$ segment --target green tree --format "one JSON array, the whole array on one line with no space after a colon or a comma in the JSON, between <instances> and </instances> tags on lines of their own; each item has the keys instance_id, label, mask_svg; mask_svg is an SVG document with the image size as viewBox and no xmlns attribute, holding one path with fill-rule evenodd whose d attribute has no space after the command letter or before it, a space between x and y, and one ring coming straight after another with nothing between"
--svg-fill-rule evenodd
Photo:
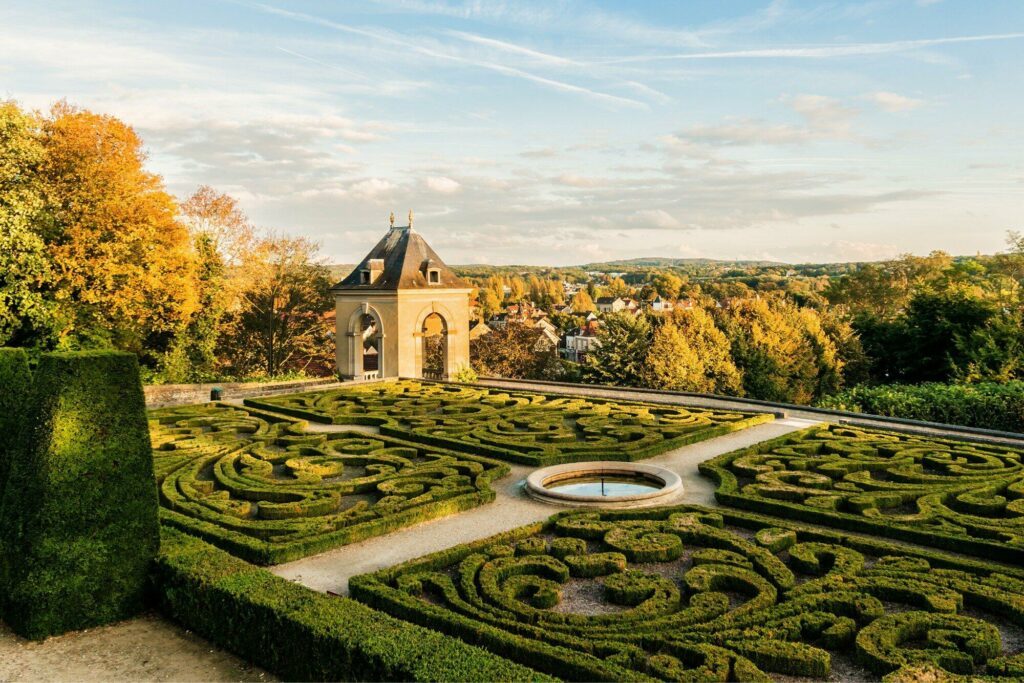
<instances>
[{"instance_id":1,"label":"green tree","mask_svg":"<svg viewBox=\"0 0 1024 683\"><path fill-rule=\"evenodd\" d=\"M39 172L44 156L39 123L36 117L23 111L13 102L0 102L0 345L36 345L51 347L56 344L60 325L50 283L53 275L52 263L44 241L34 228L42 219L45 207Z\"/></svg>"},{"instance_id":2,"label":"green tree","mask_svg":"<svg viewBox=\"0 0 1024 683\"><path fill-rule=\"evenodd\" d=\"M742 377L731 358L729 341L717 327L712 317L703 309L675 310L671 318L658 327L654 334L653 341L645 359L644 374L646 385L652 388L661 389L734 395L742 394Z\"/></svg>"},{"instance_id":3,"label":"green tree","mask_svg":"<svg viewBox=\"0 0 1024 683\"><path fill-rule=\"evenodd\" d=\"M644 386L644 362L652 341L652 328L646 316L635 316L625 313L615 313L604 316L597 337L600 346L587 354L586 362L582 370L584 380L591 383L619 385L624 386Z\"/></svg>"}]
</instances>

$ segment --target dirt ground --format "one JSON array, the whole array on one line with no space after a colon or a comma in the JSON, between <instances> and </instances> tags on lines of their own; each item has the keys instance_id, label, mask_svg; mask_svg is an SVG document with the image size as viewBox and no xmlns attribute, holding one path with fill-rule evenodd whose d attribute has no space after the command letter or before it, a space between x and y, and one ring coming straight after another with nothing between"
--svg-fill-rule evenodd
<instances>
[{"instance_id":1,"label":"dirt ground","mask_svg":"<svg viewBox=\"0 0 1024 683\"><path fill-rule=\"evenodd\" d=\"M0 622L0 681L276 681L272 675L212 645L206 641L155 614L147 614L118 624L53 637L41 642L28 641L13 634L7 626Z\"/></svg>"}]
</instances>

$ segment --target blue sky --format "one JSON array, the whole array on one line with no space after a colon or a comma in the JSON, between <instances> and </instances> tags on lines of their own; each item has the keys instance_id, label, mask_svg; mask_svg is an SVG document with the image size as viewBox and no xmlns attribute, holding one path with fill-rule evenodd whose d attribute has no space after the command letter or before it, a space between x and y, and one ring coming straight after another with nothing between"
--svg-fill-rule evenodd
<instances>
[{"instance_id":1,"label":"blue sky","mask_svg":"<svg viewBox=\"0 0 1024 683\"><path fill-rule=\"evenodd\" d=\"M361 1L48 2L9 0L0 5L0 95L40 109L60 98L120 117L138 129L150 153L149 165L181 197L203 183L235 195L258 225L318 240L328 260L352 263L364 254L387 226L387 214L415 209L417 227L449 262L568 264L636 256L762 258L800 262L874 259L941 249L960 254L1000 250L1007 230L1024 228L1024 2L936 0L653 2L375 0Z\"/></svg>"}]
</instances>

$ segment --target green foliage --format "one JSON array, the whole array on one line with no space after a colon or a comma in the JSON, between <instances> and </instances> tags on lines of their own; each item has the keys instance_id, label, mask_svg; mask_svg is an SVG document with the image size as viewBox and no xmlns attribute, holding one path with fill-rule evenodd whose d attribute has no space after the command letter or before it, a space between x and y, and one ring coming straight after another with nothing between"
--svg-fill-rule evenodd
<instances>
[{"instance_id":1,"label":"green foliage","mask_svg":"<svg viewBox=\"0 0 1024 683\"><path fill-rule=\"evenodd\" d=\"M656 328L651 346L647 352L643 372L646 386L657 389L733 395L742 395L741 375L730 356L731 347L728 339L715 325L712 317L703 308L675 311L671 317Z\"/></svg>"},{"instance_id":2,"label":"green foliage","mask_svg":"<svg viewBox=\"0 0 1024 683\"><path fill-rule=\"evenodd\" d=\"M830 397L826 397L817 403L820 407L879 415L1014 432L1024 432L1024 381L1016 380L1003 383L984 383L965 385L933 383L906 385L857 386Z\"/></svg>"},{"instance_id":3,"label":"green foliage","mask_svg":"<svg viewBox=\"0 0 1024 683\"><path fill-rule=\"evenodd\" d=\"M653 332L650 324L646 316L636 316L626 313L614 313L603 316L597 337L600 346L587 354L587 360L583 367L585 381L592 383L628 386L643 386L644 368L644 360L651 345Z\"/></svg>"},{"instance_id":4,"label":"green foliage","mask_svg":"<svg viewBox=\"0 0 1024 683\"><path fill-rule=\"evenodd\" d=\"M496 327L486 334L472 340L470 344L470 353L472 365L481 375L520 379L535 379L546 380L556 378L558 371L558 360L556 349L547 345L541 330L525 323L510 321L503 326Z\"/></svg>"},{"instance_id":5,"label":"green foliage","mask_svg":"<svg viewBox=\"0 0 1024 683\"><path fill-rule=\"evenodd\" d=\"M396 438L352 432L329 434L304 432L304 422L218 403L156 410L150 416L164 522L200 536L254 563L271 564L292 560L489 502L495 497L489 483L508 472L508 466Z\"/></svg>"},{"instance_id":6,"label":"green foliage","mask_svg":"<svg viewBox=\"0 0 1024 683\"><path fill-rule=\"evenodd\" d=\"M233 557L193 537L170 529L164 529L162 549L155 565L155 583L158 603L165 613L197 634L288 680L396 680L419 681L456 680L544 681L541 674L458 640L391 617L352 600L314 592Z\"/></svg>"},{"instance_id":7,"label":"green foliage","mask_svg":"<svg viewBox=\"0 0 1024 683\"><path fill-rule=\"evenodd\" d=\"M7 588L5 619L16 632L32 639L132 617L142 606L146 576L159 543L153 461L137 364L134 355L115 352L44 354L36 371L21 448L16 449L0 511L3 572Z\"/></svg>"},{"instance_id":8,"label":"green foliage","mask_svg":"<svg viewBox=\"0 0 1024 683\"><path fill-rule=\"evenodd\" d=\"M39 137L39 123L33 116L20 110L15 103L0 101L0 345L36 345L52 347L56 342L57 315L54 301L47 293L53 273L53 265L42 237L33 229L43 213L45 204L39 177L39 170L45 152Z\"/></svg>"},{"instance_id":9,"label":"green foliage","mask_svg":"<svg viewBox=\"0 0 1024 683\"><path fill-rule=\"evenodd\" d=\"M31 393L32 380L27 355L23 349L0 348L0 385L3 389L0 393L0 502L2 502L7 477L18 446L19 436L27 420L26 402Z\"/></svg>"},{"instance_id":10,"label":"green foliage","mask_svg":"<svg viewBox=\"0 0 1024 683\"><path fill-rule=\"evenodd\" d=\"M1017 672L1019 665L1002 654L997 619L1024 625L1024 571L815 528L797 526L756 514L680 506L659 509L560 513L547 521L453 548L350 580L353 598L398 617L445 633L567 680L629 680L648 676L663 680L769 680L775 675L828 679L838 658L851 668L859 660L877 675L933 665L940 674ZM583 559L618 555L620 564L606 564L603 571L579 572ZM681 549L654 558L643 550L672 547ZM908 605L913 611L888 614L893 604ZM972 607L970 616L957 614L966 604ZM600 608L589 604L599 595Z\"/></svg>"},{"instance_id":11,"label":"green foliage","mask_svg":"<svg viewBox=\"0 0 1024 683\"><path fill-rule=\"evenodd\" d=\"M764 442L700 463L699 470L717 481L716 498L724 504L832 526L1014 562L1024 558L1024 452L1000 445L950 441L920 436L826 424Z\"/></svg>"},{"instance_id":12,"label":"green foliage","mask_svg":"<svg viewBox=\"0 0 1024 683\"><path fill-rule=\"evenodd\" d=\"M459 386L408 381L396 381L341 388L333 390L246 400L246 405L323 423L377 425L382 435L513 462L540 465L588 460L636 460L772 419L770 414L731 412L655 404L509 391L476 386Z\"/></svg>"},{"instance_id":13,"label":"green foliage","mask_svg":"<svg viewBox=\"0 0 1024 683\"><path fill-rule=\"evenodd\" d=\"M479 378L475 370L470 366L463 366L456 369L450 378L455 382L468 383L473 383L477 382Z\"/></svg>"}]
</instances>

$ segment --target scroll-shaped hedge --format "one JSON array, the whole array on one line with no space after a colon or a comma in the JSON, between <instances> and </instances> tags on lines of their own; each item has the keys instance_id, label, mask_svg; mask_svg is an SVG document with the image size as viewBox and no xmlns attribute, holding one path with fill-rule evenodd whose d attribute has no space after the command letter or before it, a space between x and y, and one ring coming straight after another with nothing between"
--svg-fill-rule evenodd
<instances>
[{"instance_id":1,"label":"scroll-shaped hedge","mask_svg":"<svg viewBox=\"0 0 1024 683\"><path fill-rule=\"evenodd\" d=\"M196 534L252 562L271 564L287 561L480 505L495 498L489 483L508 472L508 465L399 439L360 432L306 433L302 422L277 415L219 404L157 410L150 414L164 522Z\"/></svg>"},{"instance_id":2,"label":"scroll-shaped hedge","mask_svg":"<svg viewBox=\"0 0 1024 683\"><path fill-rule=\"evenodd\" d=\"M0 513L1 558L8 592L3 616L13 630L29 638L39 638L123 619L141 610L150 563L159 549L158 506L143 394L135 355L115 352L44 353L36 372L26 411L28 423L15 454Z\"/></svg>"},{"instance_id":3,"label":"scroll-shaped hedge","mask_svg":"<svg viewBox=\"0 0 1024 683\"><path fill-rule=\"evenodd\" d=\"M772 419L771 414L732 412L667 405L509 391L493 388L408 381L369 384L326 391L246 400L246 405L325 423L377 425L383 434L456 449L508 461L537 465L593 460L640 460L677 447L714 437Z\"/></svg>"},{"instance_id":4,"label":"scroll-shaped hedge","mask_svg":"<svg viewBox=\"0 0 1024 683\"><path fill-rule=\"evenodd\" d=\"M1024 452L1007 446L948 440L837 425L818 426L717 457L700 464L700 471L718 481L716 497L722 504L868 533L1014 562L1024 561Z\"/></svg>"},{"instance_id":5,"label":"scroll-shaped hedge","mask_svg":"<svg viewBox=\"0 0 1024 683\"><path fill-rule=\"evenodd\" d=\"M568 680L622 680L648 676L665 680L770 680L773 675L827 678L838 660L850 674L870 677L929 665L953 674L1004 675L1018 666L1012 657L1002 657L998 629L985 619L1010 622L1003 627L1024 635L1024 571L837 533L795 526L753 514L682 506L647 510L561 513L547 521L351 579L350 589L354 598L402 618L443 632ZM582 559L608 558L586 566Z\"/></svg>"}]
</instances>

